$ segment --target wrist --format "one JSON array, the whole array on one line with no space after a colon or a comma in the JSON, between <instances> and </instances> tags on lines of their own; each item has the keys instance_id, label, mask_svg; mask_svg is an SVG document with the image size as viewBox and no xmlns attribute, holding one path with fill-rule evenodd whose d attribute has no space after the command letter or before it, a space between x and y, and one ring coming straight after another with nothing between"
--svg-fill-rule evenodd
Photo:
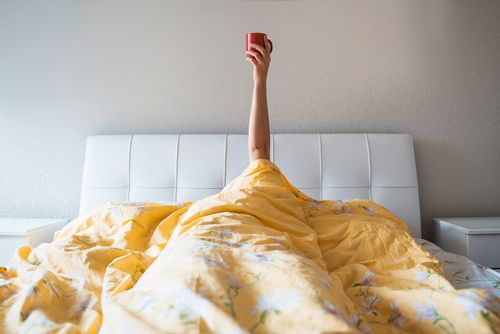
<instances>
[{"instance_id":1,"label":"wrist","mask_svg":"<svg viewBox=\"0 0 500 334\"><path fill-rule=\"evenodd\" d=\"M254 83L254 87L259 88L266 88L267 84L266 80L260 79L262 80L255 80Z\"/></svg>"}]
</instances>

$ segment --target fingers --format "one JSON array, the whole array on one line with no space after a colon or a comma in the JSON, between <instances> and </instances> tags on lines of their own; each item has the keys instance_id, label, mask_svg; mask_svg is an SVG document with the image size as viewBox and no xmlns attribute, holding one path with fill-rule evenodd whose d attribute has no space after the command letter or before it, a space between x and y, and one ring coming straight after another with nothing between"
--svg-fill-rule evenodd
<instances>
[{"instance_id":1,"label":"fingers","mask_svg":"<svg viewBox=\"0 0 500 334\"><path fill-rule=\"evenodd\" d=\"M254 66L257 66L258 64L256 60L252 58L245 58L246 60L251 62Z\"/></svg>"},{"instance_id":2,"label":"fingers","mask_svg":"<svg viewBox=\"0 0 500 334\"><path fill-rule=\"evenodd\" d=\"M259 63L263 63L264 59L263 61L262 55L258 52L254 51L246 51L247 55L249 55L253 56L255 60Z\"/></svg>"},{"instance_id":3,"label":"fingers","mask_svg":"<svg viewBox=\"0 0 500 334\"><path fill-rule=\"evenodd\" d=\"M250 43L250 46L256 49L259 51L264 59L267 59L269 54L268 50L260 45L254 43ZM265 42L267 42L266 40Z\"/></svg>"}]
</instances>

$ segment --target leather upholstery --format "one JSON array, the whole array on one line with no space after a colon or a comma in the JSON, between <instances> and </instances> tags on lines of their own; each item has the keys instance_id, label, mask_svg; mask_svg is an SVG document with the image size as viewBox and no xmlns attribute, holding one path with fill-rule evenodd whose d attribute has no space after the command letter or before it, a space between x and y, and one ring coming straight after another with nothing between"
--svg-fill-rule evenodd
<instances>
[{"instance_id":1,"label":"leather upholstery","mask_svg":"<svg viewBox=\"0 0 500 334\"><path fill-rule=\"evenodd\" d=\"M88 138L86 151L80 208L80 213L109 201L146 201L173 202L195 200L216 193L242 172L248 163L247 135L125 135L93 136ZM271 138L271 158L295 186L314 198L323 199L369 198L385 206L408 223L413 236L420 237L420 213L417 176L412 137L405 134L274 134Z\"/></svg>"}]
</instances>

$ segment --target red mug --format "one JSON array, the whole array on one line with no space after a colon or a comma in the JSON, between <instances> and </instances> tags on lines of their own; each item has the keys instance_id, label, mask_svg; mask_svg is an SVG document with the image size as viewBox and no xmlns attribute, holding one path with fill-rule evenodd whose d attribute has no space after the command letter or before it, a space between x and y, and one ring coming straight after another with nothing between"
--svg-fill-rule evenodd
<instances>
[{"instance_id":1,"label":"red mug","mask_svg":"<svg viewBox=\"0 0 500 334\"><path fill-rule=\"evenodd\" d=\"M254 48L252 48L249 46L251 42L252 43L260 45L265 48L264 40L264 36L268 36L265 33L253 32L249 33L246 33L246 39L245 37L246 43L246 51L258 51ZM270 53L271 53L273 49L273 45L270 39L267 40L270 42ZM247 53L247 58L252 58L252 56L248 54Z\"/></svg>"}]
</instances>

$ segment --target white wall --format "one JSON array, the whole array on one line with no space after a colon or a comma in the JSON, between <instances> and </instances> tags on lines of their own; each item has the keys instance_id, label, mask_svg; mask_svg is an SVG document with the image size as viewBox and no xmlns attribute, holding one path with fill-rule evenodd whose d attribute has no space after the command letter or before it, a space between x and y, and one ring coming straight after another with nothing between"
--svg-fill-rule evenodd
<instances>
[{"instance_id":1,"label":"white wall","mask_svg":"<svg viewBox=\"0 0 500 334\"><path fill-rule=\"evenodd\" d=\"M251 65L243 59L244 33L248 31L267 31L275 44L269 80L272 132L400 132L412 134L415 139L425 236L429 236L430 219L437 216L500 215L500 2L495 0L385 0L273 1L183 0L173 1L91 0L14 1L0 0L0 217L71 217L77 213L85 137L95 134L136 133L190 133L245 132L251 96Z\"/></svg>"}]
</instances>

